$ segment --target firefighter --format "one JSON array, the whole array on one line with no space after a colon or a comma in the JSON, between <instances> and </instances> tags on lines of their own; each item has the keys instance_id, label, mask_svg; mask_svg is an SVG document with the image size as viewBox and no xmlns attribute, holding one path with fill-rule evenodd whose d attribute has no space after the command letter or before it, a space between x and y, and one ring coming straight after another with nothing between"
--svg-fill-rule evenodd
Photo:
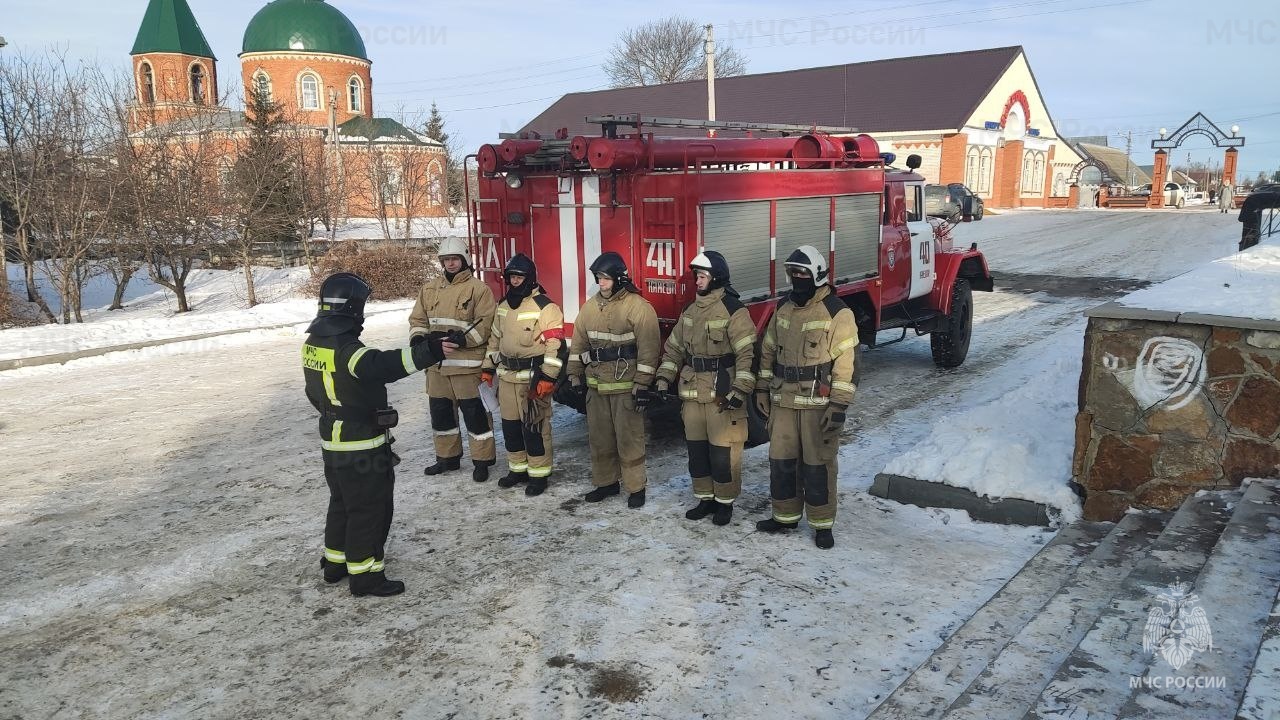
<instances>
[{"instance_id":1,"label":"firefighter","mask_svg":"<svg viewBox=\"0 0 1280 720\"><path fill-rule=\"evenodd\" d=\"M741 490L741 456L747 437L747 412L745 404L755 387L754 362L755 327L750 314L731 285L728 263L720 253L706 250L691 262L698 296L684 311L667 339L655 387L660 402L671 397L671 386L679 376L678 392L689 457L688 463L697 505L686 512L685 518L698 521L712 514L714 525L727 525L731 520L734 502Z\"/></svg>"},{"instance_id":2,"label":"firefighter","mask_svg":"<svg viewBox=\"0 0 1280 720\"><path fill-rule=\"evenodd\" d=\"M599 502L620 492L620 481L628 493L628 507L637 508L644 506L646 492L644 411L651 398L650 388L660 354L660 333L655 309L639 293L628 274L628 268L618 252L605 252L589 266L600 289L584 306L575 321L568 371L574 393L585 398L594 489L585 495L586 502Z\"/></svg>"},{"instance_id":3,"label":"firefighter","mask_svg":"<svg viewBox=\"0 0 1280 720\"><path fill-rule=\"evenodd\" d=\"M460 238L446 238L439 244L438 255L444 274L424 285L409 319L412 346L432 336L447 337L460 347L439 366L427 369L426 380L436 461L424 469L425 475L435 475L459 469L462 452L462 442L458 421L459 409L468 431L470 452L473 465L472 479L481 482L488 480L490 467L496 462L495 445L491 416L479 397L480 374L496 306L493 292L474 275L468 261L467 240Z\"/></svg>"},{"instance_id":4,"label":"firefighter","mask_svg":"<svg viewBox=\"0 0 1280 720\"><path fill-rule=\"evenodd\" d=\"M780 301L763 337L755 400L758 411L769 420L772 517L758 522L757 530L773 533L795 529L806 512L818 548L828 549L834 546L833 529L837 499L837 453L840 435L855 389L853 382L854 359L858 336L854 315L830 287L825 256L808 244L795 250L784 263L793 289Z\"/></svg>"},{"instance_id":5,"label":"firefighter","mask_svg":"<svg viewBox=\"0 0 1280 720\"><path fill-rule=\"evenodd\" d=\"M385 578L384 551L393 513L394 466L398 459L391 449L391 431L399 417L388 403L386 384L401 379L440 362L457 347L437 337L399 351L382 351L364 346L360 339L366 302L374 290L355 274L339 273L326 278L321 287L319 310L301 352L308 399L321 414L319 424L326 480L330 491L325 531L325 548L321 564L325 581L333 584L350 575L349 591L355 596L391 596L405 591L404 582Z\"/></svg>"},{"instance_id":6,"label":"firefighter","mask_svg":"<svg viewBox=\"0 0 1280 720\"><path fill-rule=\"evenodd\" d=\"M496 310L481 379L492 386L496 379L509 472L497 483L506 489L526 481L525 495L538 496L546 490L552 470L551 395L564 367L563 317L561 309L551 301L537 281L536 267L527 255L515 254L506 265L503 273L507 291Z\"/></svg>"}]
</instances>

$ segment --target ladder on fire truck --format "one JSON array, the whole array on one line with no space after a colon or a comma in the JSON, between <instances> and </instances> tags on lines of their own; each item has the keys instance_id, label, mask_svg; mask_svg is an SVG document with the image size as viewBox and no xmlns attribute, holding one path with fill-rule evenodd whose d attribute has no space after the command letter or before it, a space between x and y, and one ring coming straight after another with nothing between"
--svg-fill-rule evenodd
<instances>
[{"instance_id":1,"label":"ladder on fire truck","mask_svg":"<svg viewBox=\"0 0 1280 720\"><path fill-rule=\"evenodd\" d=\"M672 118L634 114L609 114L585 117L587 123L601 125L605 137L616 138L618 127L634 128L638 134L646 127L657 127L716 131L759 132L778 133L783 136L800 135L816 132L832 135L858 135L858 129L849 127L732 121L716 121L697 119Z\"/></svg>"}]
</instances>

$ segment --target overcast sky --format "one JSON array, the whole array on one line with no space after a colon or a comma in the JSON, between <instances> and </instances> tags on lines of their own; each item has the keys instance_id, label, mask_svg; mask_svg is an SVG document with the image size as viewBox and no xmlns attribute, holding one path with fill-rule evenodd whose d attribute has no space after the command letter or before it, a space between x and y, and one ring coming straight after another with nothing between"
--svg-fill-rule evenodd
<instances>
[{"instance_id":1,"label":"overcast sky","mask_svg":"<svg viewBox=\"0 0 1280 720\"><path fill-rule=\"evenodd\" d=\"M734 46L749 59L749 73L1022 44L1059 132L1064 135L1111 135L1111 145L1124 147L1123 134L1132 131L1135 163L1150 164L1150 142L1162 126L1172 131L1199 110L1225 130L1238 123L1247 142L1239 157L1243 178L1280 169L1280 12L1273 0L898 0L790 3L743 0L632 3L500 2L493 0L414 2L403 0L334 0L362 31L373 64L376 114L395 115L398 110L421 111L437 100L452 130L471 149L503 132L517 129L563 93L606 87L600 64L621 29L675 13L716 26L717 41ZM10 42L0 53L30 52L57 45L84 59L127 70L129 53L147 0L0 0L0 34ZM260 0L188 0L219 60L220 89L238 91L238 55L245 24L264 3ZM1221 160L1221 152L1196 135L1173 153L1173 162Z\"/></svg>"}]
</instances>

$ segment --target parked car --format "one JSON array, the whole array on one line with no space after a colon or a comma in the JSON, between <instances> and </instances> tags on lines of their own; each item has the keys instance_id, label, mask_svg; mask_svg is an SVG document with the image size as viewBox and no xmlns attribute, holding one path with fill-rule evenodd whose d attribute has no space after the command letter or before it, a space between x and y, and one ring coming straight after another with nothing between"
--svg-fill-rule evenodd
<instances>
[{"instance_id":1,"label":"parked car","mask_svg":"<svg viewBox=\"0 0 1280 720\"><path fill-rule=\"evenodd\" d=\"M959 215L962 220L981 221L984 215L984 204L982 198L961 183L951 183L946 185L926 185L924 191L926 215L933 217L950 218Z\"/></svg>"},{"instance_id":2,"label":"parked car","mask_svg":"<svg viewBox=\"0 0 1280 720\"><path fill-rule=\"evenodd\" d=\"M1169 182L1165 184L1164 200L1165 205L1181 209L1186 205L1186 197L1184 189L1179 183ZM1139 186L1132 191L1130 195L1149 197L1152 190L1152 185L1148 183Z\"/></svg>"}]
</instances>

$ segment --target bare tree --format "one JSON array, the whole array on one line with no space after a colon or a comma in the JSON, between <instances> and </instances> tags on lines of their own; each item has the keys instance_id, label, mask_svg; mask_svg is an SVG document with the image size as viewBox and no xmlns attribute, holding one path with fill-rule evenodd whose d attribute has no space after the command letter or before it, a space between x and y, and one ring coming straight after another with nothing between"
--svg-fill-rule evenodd
<instances>
[{"instance_id":1,"label":"bare tree","mask_svg":"<svg viewBox=\"0 0 1280 720\"><path fill-rule=\"evenodd\" d=\"M627 30L610 50L603 68L613 87L633 87L703 79L707 78L703 44L704 38L703 28L692 20L677 15L661 20L654 21ZM716 77L729 77L745 74L747 65L745 57L734 48L730 47L718 51L715 58Z\"/></svg>"},{"instance_id":2,"label":"bare tree","mask_svg":"<svg viewBox=\"0 0 1280 720\"><path fill-rule=\"evenodd\" d=\"M443 186L444 206L448 227L454 227L457 220L458 209L465 203L465 187L466 179L463 160L465 154L460 140L447 131L447 122L433 101L424 131L426 137L441 143L444 152L443 163ZM432 177L429 182L436 183L436 178Z\"/></svg>"}]
</instances>

